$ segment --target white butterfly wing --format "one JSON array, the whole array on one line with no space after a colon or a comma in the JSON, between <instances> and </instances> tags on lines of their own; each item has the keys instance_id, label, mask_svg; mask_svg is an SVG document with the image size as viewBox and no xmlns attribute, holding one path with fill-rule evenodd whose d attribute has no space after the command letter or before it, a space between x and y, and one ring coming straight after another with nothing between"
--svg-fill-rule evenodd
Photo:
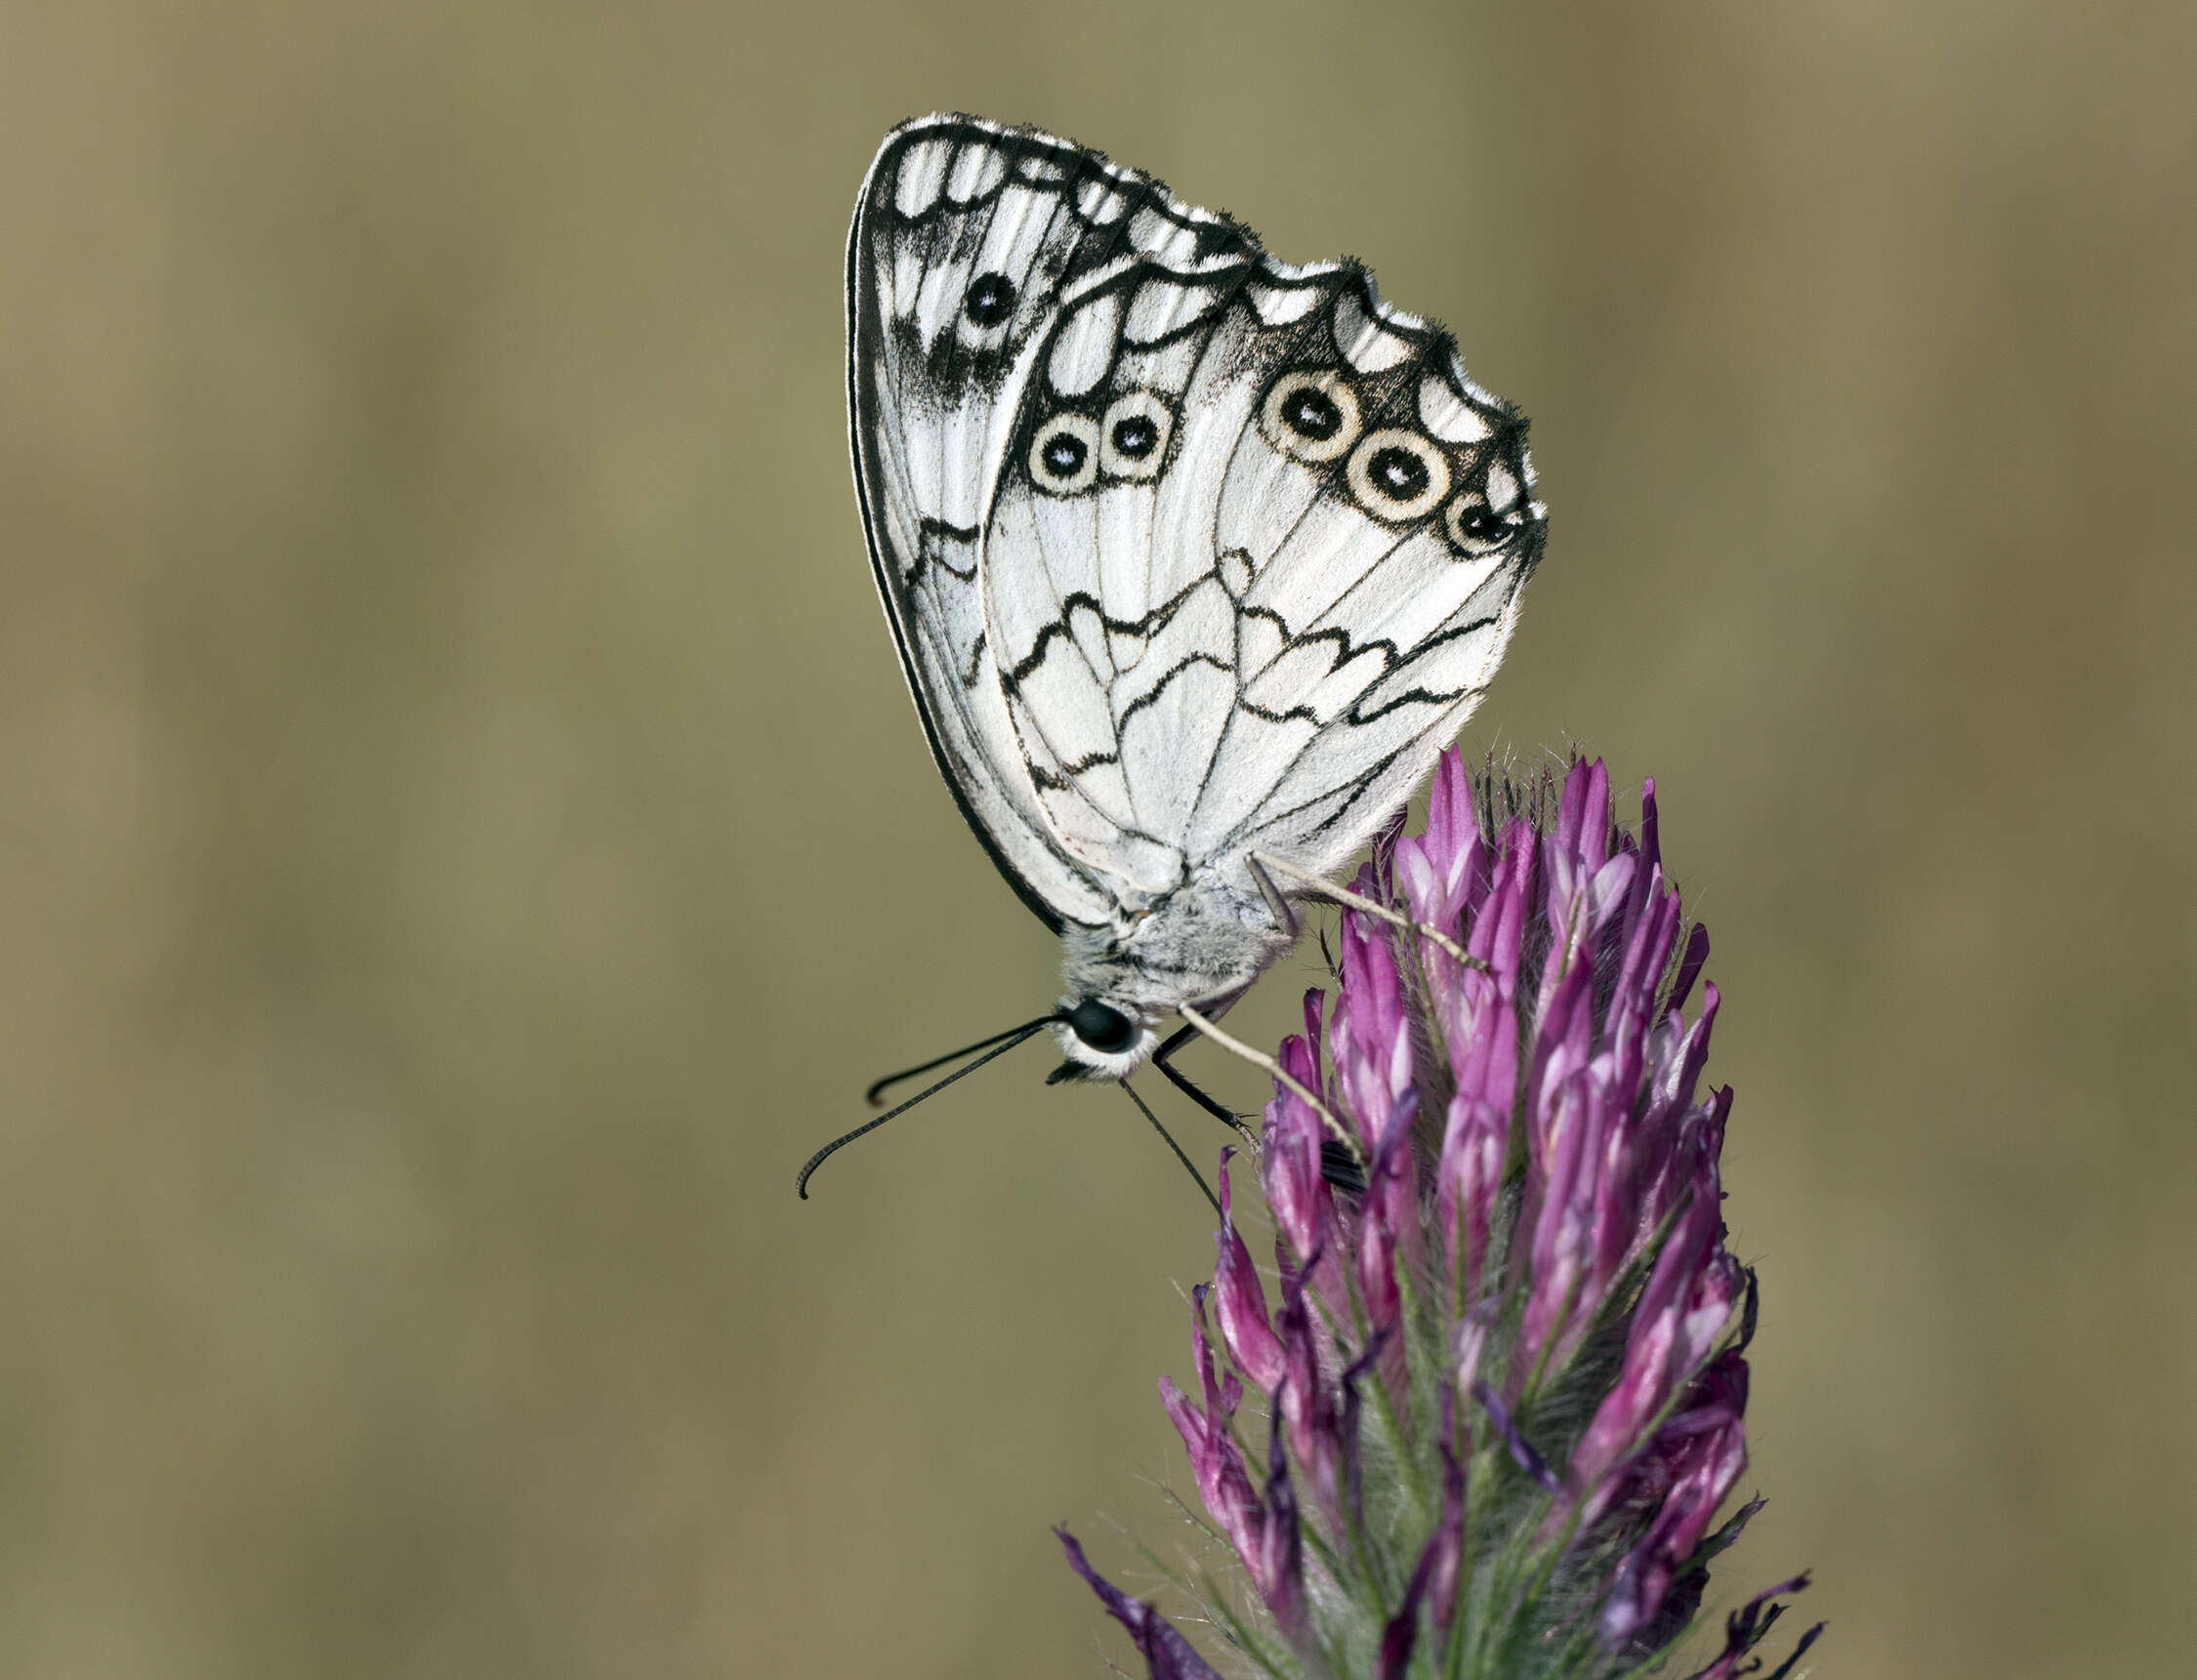
<instances>
[{"instance_id":1,"label":"white butterfly wing","mask_svg":"<svg viewBox=\"0 0 2197 1680\"><path fill-rule=\"evenodd\" d=\"M850 427L856 487L876 581L933 753L964 814L1024 901L1057 932L1064 921L1100 922L1108 900L1052 834L1021 767L984 622L976 549L1001 450L992 435L1017 412L1024 349L1054 318L1056 281L1081 233L1059 189L1010 177L1010 159L986 133L933 118L898 129L885 141L864 184L850 237L848 277ZM1007 282L971 308L970 286L979 271Z\"/></svg>"},{"instance_id":2,"label":"white butterfly wing","mask_svg":"<svg viewBox=\"0 0 2197 1680\"><path fill-rule=\"evenodd\" d=\"M1255 296L1256 422L1240 430L1214 509L1215 553L1249 563L1238 672L1242 700L1216 754L1187 847L1202 859L1271 849L1322 876L1341 866L1408 797L1478 703L1510 640L1523 585L1542 554L1546 511L1533 501L1523 418L1471 382L1447 334L1380 305L1370 274L1352 265L1315 285L1276 286ZM1315 396L1343 415L1333 435L1308 436L1306 402ZM1294 333L1264 316L1305 308ZM1262 721L1276 713L1293 719L1287 732Z\"/></svg>"},{"instance_id":3,"label":"white butterfly wing","mask_svg":"<svg viewBox=\"0 0 2197 1680\"><path fill-rule=\"evenodd\" d=\"M1292 269L1252 249L1191 261L1140 257L1069 287L1052 344L1036 359L981 549L988 620L1005 671L1011 718L1047 818L1070 851L1124 887L1130 906L1214 869L1236 875L1250 850L1267 848L1319 875L1342 865L1408 796L1483 693L1512 632L1520 588L1541 554L1544 513L1530 499L1522 419L1468 380L1447 334L1380 305L1369 274L1349 263Z\"/></svg>"},{"instance_id":4,"label":"white butterfly wing","mask_svg":"<svg viewBox=\"0 0 2197 1680\"><path fill-rule=\"evenodd\" d=\"M1057 832L1010 712L980 577L980 540L1037 354L1051 345L1063 286L1141 252L1196 253L1202 239L1217 246L1244 243L1233 224L1199 212L1153 218L1164 196L1140 178L1068 143L966 117L937 116L907 123L886 138L865 181L850 237L848 281L850 423L856 485L876 579L933 755L966 816L1026 904L1057 931L1066 922L1101 926L1119 916L1123 900L1107 860L1073 849Z\"/></svg>"},{"instance_id":5,"label":"white butterfly wing","mask_svg":"<svg viewBox=\"0 0 2197 1680\"><path fill-rule=\"evenodd\" d=\"M1499 659L1543 535L1517 415L1469 382L1447 334L1380 306L1369 275L1353 263L1294 268L1267 258L1248 231L1068 143L962 118L929 118L894 132L872 168L850 244L850 403L857 482L879 583L933 750L966 813L1016 888L1049 924L1121 922L1157 895L1264 846L1321 874L1336 868L1400 804L1472 708Z\"/></svg>"}]
</instances>

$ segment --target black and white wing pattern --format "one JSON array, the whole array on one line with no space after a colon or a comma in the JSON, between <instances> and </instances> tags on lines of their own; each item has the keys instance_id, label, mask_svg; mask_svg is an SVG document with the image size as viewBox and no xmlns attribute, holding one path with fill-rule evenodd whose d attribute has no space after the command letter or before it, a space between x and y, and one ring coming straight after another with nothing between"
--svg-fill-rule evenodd
<instances>
[{"instance_id":1,"label":"black and white wing pattern","mask_svg":"<svg viewBox=\"0 0 2197 1680\"><path fill-rule=\"evenodd\" d=\"M1248 854L1264 849L1322 876L1340 867L1408 796L1477 701L1501 657L1545 532L1518 413L1470 381L1448 333L1385 306L1360 264L1278 264L1240 224L1180 203L1159 184L1062 140L954 115L910 122L887 138L864 185L849 248L850 396L855 474L876 576L933 751L966 814L1026 902L1053 927L1120 925L1195 877L1223 875L1242 886Z\"/></svg>"}]
</instances>

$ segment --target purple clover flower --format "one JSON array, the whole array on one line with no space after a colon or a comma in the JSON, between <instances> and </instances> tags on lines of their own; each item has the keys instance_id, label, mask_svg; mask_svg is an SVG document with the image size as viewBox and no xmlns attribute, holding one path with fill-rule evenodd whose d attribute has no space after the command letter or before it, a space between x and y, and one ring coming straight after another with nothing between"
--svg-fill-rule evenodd
<instances>
[{"instance_id":1,"label":"purple clover flower","mask_svg":"<svg viewBox=\"0 0 2197 1680\"><path fill-rule=\"evenodd\" d=\"M1744 1421L1755 1279L1723 1247L1720 1157L1732 1092L1700 1085L1720 996L1712 984L1686 1017L1710 946L1662 874L1653 782L1644 786L1638 837L1617 826L1599 760L1521 786L1469 771L1454 750L1437 766L1424 834L1384 837L1352 890L1411 926L1352 908L1342 914L1336 1000L1306 995L1304 1034L1285 1040L1259 1147L1259 1177L1274 1226L1280 1298L1273 1306L1232 1215L1225 1152L1215 1279L1192 1292L1192 1341L1199 1394L1160 1382L1212 1525L1242 1565L1248 1596L1186 1582L1245 1666L1275 1677L1436 1675L1456 1680L1626 1676L1659 1664L1695 1622L1713 1558L1735 1540L1761 1501L1711 1527L1747 1466ZM1180 1631L1098 1578L1063 1531L1070 1561L1131 1633L1154 1679L1213 1674ZM1758 1596L1728 1618L1724 1650L1695 1680L1741 1675L1803 1576ZM1251 1390L1264 1395L1265 1453L1247 1447L1239 1414ZM1769 1679L1789 1673L1822 1624Z\"/></svg>"}]
</instances>

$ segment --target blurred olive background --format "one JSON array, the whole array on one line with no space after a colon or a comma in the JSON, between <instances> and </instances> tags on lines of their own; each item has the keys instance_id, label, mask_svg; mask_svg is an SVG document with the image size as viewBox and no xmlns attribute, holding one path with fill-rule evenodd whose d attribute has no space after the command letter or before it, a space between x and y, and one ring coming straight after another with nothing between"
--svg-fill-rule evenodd
<instances>
[{"instance_id":1,"label":"blurred olive background","mask_svg":"<svg viewBox=\"0 0 2197 1680\"><path fill-rule=\"evenodd\" d=\"M1395 300L1452 322L1479 378L1531 412L1554 535L1506 672L1465 740L1533 758L1575 740L1662 788L1667 854L1715 934L1734 1246L1762 1269L1751 1483L1772 1500L1718 1591L1815 1567L1822 1674L2018 1678L2176 1668L2197 1547L2197 1136L2191 1127L2197 428L2197 15L2185 6L853 5L8 4L0 20L0 1673L47 1677L1092 1675L1125 1655L1046 1532L1065 1518L1134 1585L1150 1583L1125 1535L1181 1541L1157 1482L1186 1480L1152 1381L1186 1363L1180 1291L1212 1262L1205 1208L1117 1094L1045 1089L1032 1046L832 1164L801 1206L790 1180L811 1146L859 1117L862 1083L1050 1003L1056 955L965 832L925 753L872 594L844 461L840 281L845 219L882 131L933 107L1043 122L1246 217L1282 256L1364 255ZM1304 966L1273 978L1241 1018L1278 1037ZM1190 1063L1245 1107L1257 1079L1203 1049ZM1208 1157L1218 1133L1174 1100L1165 1111Z\"/></svg>"}]
</instances>

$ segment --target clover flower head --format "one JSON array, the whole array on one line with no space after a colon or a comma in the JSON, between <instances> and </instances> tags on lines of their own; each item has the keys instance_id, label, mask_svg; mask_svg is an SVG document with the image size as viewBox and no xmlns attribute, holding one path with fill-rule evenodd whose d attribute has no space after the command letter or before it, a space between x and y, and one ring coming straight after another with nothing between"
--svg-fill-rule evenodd
<instances>
[{"instance_id":1,"label":"clover flower head","mask_svg":"<svg viewBox=\"0 0 2197 1680\"><path fill-rule=\"evenodd\" d=\"M1720 994L1700 981L1710 943L1663 874L1653 782L1636 835L1614 821L1608 775L1598 760L1518 785L1451 752L1437 765L1425 831L1383 838L1341 918L1335 999L1306 995L1304 1033L1284 1041L1258 1148L1258 1177L1275 1232L1276 1300L1235 1223L1224 1152L1215 1276L1191 1293L1195 1395L1160 1381L1212 1530L1240 1566L1247 1591L1185 1581L1243 1670L1295 1680L1340 1676L1612 1680L1661 1663L1694 1624L1714 1558L1737 1538L1761 1500L1715 1524L1747 1466L1745 1414L1756 1280L1724 1247L1720 1159L1733 1094L1701 1082ZM1127 1628L1155 1680L1215 1673L1181 1631L1099 1578L1064 1531L1069 1560ZM1763 1666L1754 1652L1806 1578L1797 1577L1730 1615L1723 1651L1693 1680L1732 1680ZM1781 1680L1821 1631L1818 1624L1765 1680ZM1264 1450L1246 1427L1264 1412Z\"/></svg>"}]
</instances>

